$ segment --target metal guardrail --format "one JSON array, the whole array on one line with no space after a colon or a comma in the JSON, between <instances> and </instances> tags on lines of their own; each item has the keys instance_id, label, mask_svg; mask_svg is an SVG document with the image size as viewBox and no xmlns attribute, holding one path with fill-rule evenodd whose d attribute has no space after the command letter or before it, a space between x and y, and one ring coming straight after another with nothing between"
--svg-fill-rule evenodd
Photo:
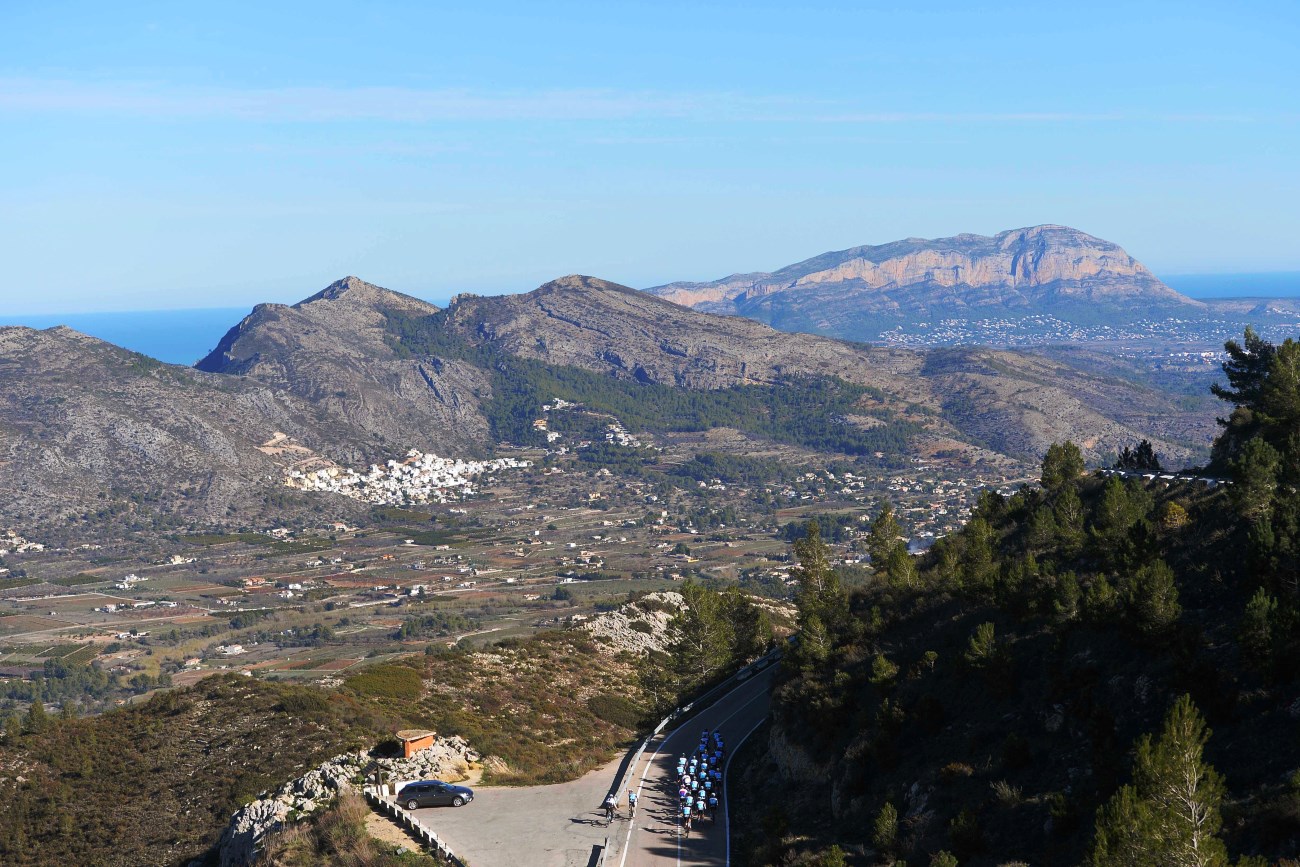
<instances>
[{"instance_id":1,"label":"metal guardrail","mask_svg":"<svg viewBox=\"0 0 1300 867\"><path fill-rule=\"evenodd\" d=\"M740 669L707 691L663 718L641 743L636 751L620 770L611 793L621 794L626 781L635 770L650 742L661 734L669 723L688 715L694 709L707 707L718 693L748 679L752 675L765 669L778 659L782 650L778 647ZM363 791L365 799L377 812L390 818L400 827L409 831L438 857L457 867L468 867L433 830L425 826L412 814L394 801L388 799L388 786L364 786ZM604 867L610 848L610 838L606 835L600 853L594 867Z\"/></svg>"},{"instance_id":2,"label":"metal guardrail","mask_svg":"<svg viewBox=\"0 0 1300 867\"><path fill-rule=\"evenodd\" d=\"M424 825L411 813L393 801L388 800L382 786L366 786L363 790L365 799L377 812L390 818L400 827L411 832L420 842L426 845L435 856L456 867L468 867L435 832Z\"/></svg>"},{"instance_id":3,"label":"metal guardrail","mask_svg":"<svg viewBox=\"0 0 1300 867\"><path fill-rule=\"evenodd\" d=\"M674 710L660 721L654 729L640 744L632 759L621 768L610 793L620 797L624 789L625 781L634 772L650 742L661 734L669 723L688 716L692 710L706 708L718 693L729 689L736 684L744 681L756 673L765 669L777 660L781 654L781 648L777 647L758 659L744 666L688 703ZM599 863L603 863L603 854Z\"/></svg>"},{"instance_id":4,"label":"metal guardrail","mask_svg":"<svg viewBox=\"0 0 1300 867\"><path fill-rule=\"evenodd\" d=\"M675 709L660 721L649 735L643 739L629 761L623 764L610 791L610 794L621 795L627 780L631 778L650 742L660 735L670 723L688 716L692 710L705 708L711 704L714 697L721 692L726 691L773 664L781 656L782 648L776 647L763 656L741 668L685 705ZM609 850L610 839L607 835L594 867L604 867Z\"/></svg>"},{"instance_id":5,"label":"metal guardrail","mask_svg":"<svg viewBox=\"0 0 1300 867\"><path fill-rule=\"evenodd\" d=\"M1102 468L1095 472L1103 476L1119 476L1123 478L1140 479L1148 482L1157 480L1164 481L1174 481L1203 484L1210 488L1221 486L1232 485L1233 481L1227 478L1202 476L1181 472L1170 473L1166 472L1155 473L1124 470L1109 468Z\"/></svg>"}]
</instances>

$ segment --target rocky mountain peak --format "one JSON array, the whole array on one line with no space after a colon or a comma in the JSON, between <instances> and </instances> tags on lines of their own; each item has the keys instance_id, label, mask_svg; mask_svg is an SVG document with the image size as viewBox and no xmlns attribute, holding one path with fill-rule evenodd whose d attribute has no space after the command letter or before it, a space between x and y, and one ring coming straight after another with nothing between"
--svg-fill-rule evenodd
<instances>
[{"instance_id":1,"label":"rocky mountain peak","mask_svg":"<svg viewBox=\"0 0 1300 867\"><path fill-rule=\"evenodd\" d=\"M594 292L640 293L636 290L626 286L591 276L576 274L561 277L548 282L533 291L538 294L556 294L571 293L584 294Z\"/></svg>"},{"instance_id":2,"label":"rocky mountain peak","mask_svg":"<svg viewBox=\"0 0 1300 867\"><path fill-rule=\"evenodd\" d=\"M1199 309L1205 305L1175 292L1118 245L1064 225L1045 224L1004 231L992 236L965 234L930 240L916 238L825 253L769 273L736 274L710 283L680 282L647 289L647 293L706 312L740 314L789 330L806 330L856 339L872 339L874 327L908 319L960 318L989 315L979 310L1011 310L1026 314L1050 313L1069 316L1072 309L1127 311L1146 310L1153 306Z\"/></svg>"},{"instance_id":3,"label":"rocky mountain peak","mask_svg":"<svg viewBox=\"0 0 1300 867\"><path fill-rule=\"evenodd\" d=\"M292 306L296 309L303 309L309 306L329 302L356 307L366 307L381 310L396 310L417 315L427 315L437 312L438 308L428 302L369 283L354 276L348 276L332 283L321 291Z\"/></svg>"}]
</instances>

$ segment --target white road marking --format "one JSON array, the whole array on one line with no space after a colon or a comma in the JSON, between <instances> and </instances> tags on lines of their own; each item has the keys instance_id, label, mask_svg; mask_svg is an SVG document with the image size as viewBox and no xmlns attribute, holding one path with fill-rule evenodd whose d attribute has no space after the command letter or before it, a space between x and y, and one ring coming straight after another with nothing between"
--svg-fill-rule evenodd
<instances>
[{"instance_id":1,"label":"white road marking","mask_svg":"<svg viewBox=\"0 0 1300 867\"><path fill-rule=\"evenodd\" d=\"M727 760L724 764L723 777L724 784L723 789L724 829L726 844L726 851L724 863L724 867L730 867L730 841L729 808L728 794L730 787L727 781L730 762L735 752L753 732L765 722L766 717L758 721L736 744L732 752L728 754Z\"/></svg>"},{"instance_id":2,"label":"white road marking","mask_svg":"<svg viewBox=\"0 0 1300 867\"><path fill-rule=\"evenodd\" d=\"M638 784L637 793L639 803L646 779L655 759L666 744L687 725L698 720L694 717L684 722L664 736L653 754L647 760ZM722 701L741 689L759 681L762 676L761 673L753 678L742 681L722 696L715 700L714 705ZM625 867L630 845L631 836L636 827L636 820L634 816L629 825L619 867ZM743 704L713 727L716 732L722 725L755 701L763 697L761 692L753 698ZM677 838L677 863L680 867L681 834ZM729 754L725 767L729 767L731 758ZM745 736L746 738L755 729L751 729ZM726 812L724 790L724 817ZM729 836L727 843L729 860ZM724 782L726 772L724 768Z\"/></svg>"}]
</instances>

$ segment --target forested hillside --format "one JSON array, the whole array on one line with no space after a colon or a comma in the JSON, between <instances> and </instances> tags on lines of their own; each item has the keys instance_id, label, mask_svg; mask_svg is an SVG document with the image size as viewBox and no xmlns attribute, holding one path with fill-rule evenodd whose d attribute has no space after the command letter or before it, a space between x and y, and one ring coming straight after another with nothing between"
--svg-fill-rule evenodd
<instances>
[{"instance_id":1,"label":"forested hillside","mask_svg":"<svg viewBox=\"0 0 1300 867\"><path fill-rule=\"evenodd\" d=\"M873 527L874 574L868 586L847 591L829 565L820 533L811 532L795 546L801 562L800 642L787 657L770 731L750 780L779 775L781 799L758 800L741 848L753 864L964 864L1210 865L1284 863L1300 855L1300 749L1295 738L1300 667L1300 601L1295 555L1300 537L1300 344L1269 345L1248 331L1244 345L1229 343L1228 385L1217 392L1235 406L1214 449L1219 468L1235 481L1230 488L1086 475L1074 444L1053 446L1043 463L1042 486L1006 498L987 493L964 530L939 542L918 564L902 554L896 526L886 510Z\"/></svg>"}]
</instances>

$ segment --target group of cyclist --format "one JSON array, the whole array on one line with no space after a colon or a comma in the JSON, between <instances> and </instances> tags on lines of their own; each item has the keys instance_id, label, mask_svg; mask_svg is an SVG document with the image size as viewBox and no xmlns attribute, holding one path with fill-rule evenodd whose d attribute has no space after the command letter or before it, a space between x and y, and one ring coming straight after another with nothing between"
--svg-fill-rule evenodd
<instances>
[{"instance_id":1,"label":"group of cyclist","mask_svg":"<svg viewBox=\"0 0 1300 867\"><path fill-rule=\"evenodd\" d=\"M723 782L723 765L726 753L724 741L720 732L711 732L706 729L701 733L700 742L693 754L683 754L677 761L679 816L682 833L688 837L694 822L702 821L706 816L712 821L716 820Z\"/></svg>"},{"instance_id":2,"label":"group of cyclist","mask_svg":"<svg viewBox=\"0 0 1300 867\"><path fill-rule=\"evenodd\" d=\"M693 823L701 821L706 817L715 821L720 801L723 782L723 771L726 749L721 732L705 730L701 734L699 745L693 752L681 755L677 762L678 809L677 816L684 835L689 836ZM611 792L602 804L607 824L617 816L619 798L617 792ZM635 816L638 797L636 790L628 789L629 819Z\"/></svg>"}]
</instances>

